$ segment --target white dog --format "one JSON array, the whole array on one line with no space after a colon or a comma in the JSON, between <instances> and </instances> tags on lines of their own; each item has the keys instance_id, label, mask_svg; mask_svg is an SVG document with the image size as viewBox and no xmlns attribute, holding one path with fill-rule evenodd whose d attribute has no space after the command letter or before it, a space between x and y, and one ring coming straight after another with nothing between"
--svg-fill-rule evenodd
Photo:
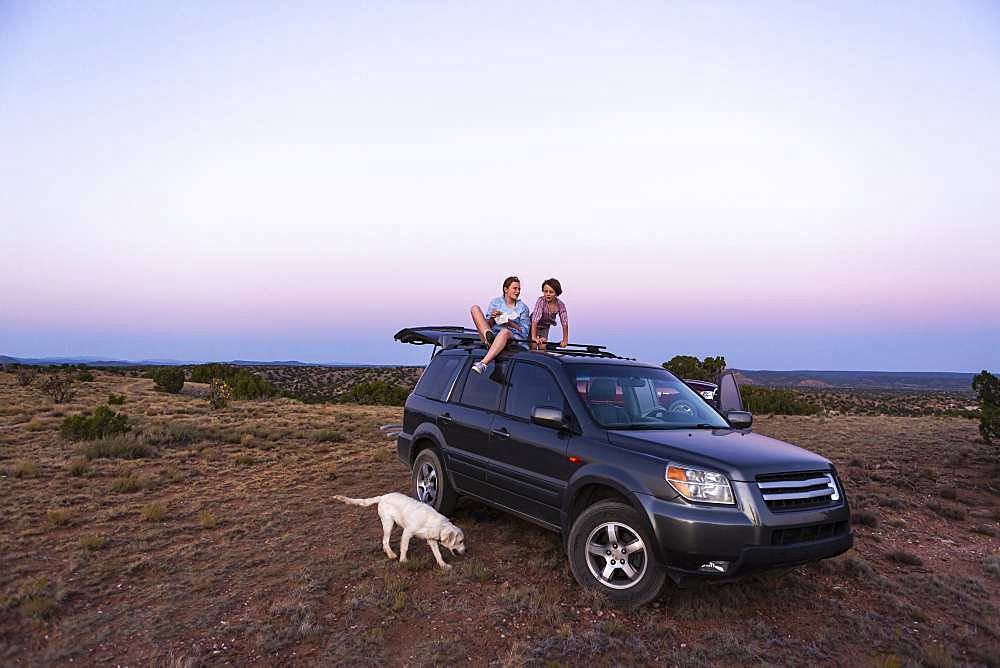
<instances>
[{"instance_id":1,"label":"white dog","mask_svg":"<svg viewBox=\"0 0 1000 668\"><path fill-rule=\"evenodd\" d=\"M464 554L464 533L443 515L427 504L400 493L390 493L385 495L363 499L350 498L338 495L333 497L350 505L365 506L378 505L378 513L381 519L383 530L383 548L386 555L393 560L397 556L390 547L390 537L395 524L401 525L403 531L400 546L400 562L406 562L409 540L414 536L426 540L439 566L446 571L453 568L443 561L438 545L439 541L454 554Z\"/></svg>"}]
</instances>

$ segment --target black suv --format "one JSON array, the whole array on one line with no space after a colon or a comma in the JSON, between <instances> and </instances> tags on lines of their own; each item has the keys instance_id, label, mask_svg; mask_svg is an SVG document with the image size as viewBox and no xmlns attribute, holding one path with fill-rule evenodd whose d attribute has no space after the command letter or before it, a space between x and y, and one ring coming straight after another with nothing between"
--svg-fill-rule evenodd
<instances>
[{"instance_id":1,"label":"black suv","mask_svg":"<svg viewBox=\"0 0 1000 668\"><path fill-rule=\"evenodd\" d=\"M829 460L787 443L751 432L752 415L743 411L738 387L731 373L720 378L715 407L663 368L612 355L601 347L577 345L543 351L509 349L479 375L469 368L486 353L476 332L455 326L401 329L394 338L402 342L435 345L433 357L405 405L403 426L397 442L399 459L411 469L414 495L447 515L460 495L472 497L562 534L572 571L581 586L601 591L616 603L641 604L655 597L669 574L677 583L688 578L735 579L753 570L788 566L839 555L853 546L849 507L834 467Z\"/></svg>"}]
</instances>

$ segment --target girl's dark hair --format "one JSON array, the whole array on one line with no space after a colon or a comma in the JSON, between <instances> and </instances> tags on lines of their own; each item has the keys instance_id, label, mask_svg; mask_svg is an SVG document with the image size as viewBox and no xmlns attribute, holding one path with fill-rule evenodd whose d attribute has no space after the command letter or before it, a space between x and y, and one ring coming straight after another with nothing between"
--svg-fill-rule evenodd
<instances>
[{"instance_id":1,"label":"girl's dark hair","mask_svg":"<svg viewBox=\"0 0 1000 668\"><path fill-rule=\"evenodd\" d=\"M547 285L553 289L557 296L559 296L562 294L562 290L560 282L555 278L550 278L545 280L542 284L542 290Z\"/></svg>"},{"instance_id":2,"label":"girl's dark hair","mask_svg":"<svg viewBox=\"0 0 1000 668\"><path fill-rule=\"evenodd\" d=\"M514 282L520 283L520 279L515 276L509 276L504 280L503 285L503 289L505 290Z\"/></svg>"}]
</instances>

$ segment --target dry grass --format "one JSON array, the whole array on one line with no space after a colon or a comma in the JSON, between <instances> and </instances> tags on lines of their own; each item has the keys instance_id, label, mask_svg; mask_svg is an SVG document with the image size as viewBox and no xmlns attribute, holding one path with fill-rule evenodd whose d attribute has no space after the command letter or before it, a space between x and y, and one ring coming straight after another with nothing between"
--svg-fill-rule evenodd
<instances>
[{"instance_id":1,"label":"dry grass","mask_svg":"<svg viewBox=\"0 0 1000 668\"><path fill-rule=\"evenodd\" d=\"M622 612L575 586L557 535L464 499L451 519L464 529L469 550L462 558L443 555L456 568L443 574L423 541L412 541L408 565L385 559L380 547L381 530L374 510L330 503L332 493L365 496L409 489L408 475L378 425L401 422L401 410L381 407L305 404L285 399L231 403L224 411L211 411L204 396L156 394L149 380L95 371L95 382L78 384L75 401L57 409L71 415L93 409L113 393L125 397L137 442L152 449L157 457L85 459L50 429L27 428L33 418L58 419L35 387L20 387L12 374L0 373L0 465L8 477L0 479L0 664L256 665L554 665L728 665L766 662L778 665L990 665L1000 653L995 624L1000 593L1000 497L994 492L998 451L977 442L975 423L955 418L757 418L755 430L817 451L837 464L857 515L855 551L837 559L703 591L668 587L653 605ZM47 510L74 513L57 527Z\"/></svg>"}]
</instances>

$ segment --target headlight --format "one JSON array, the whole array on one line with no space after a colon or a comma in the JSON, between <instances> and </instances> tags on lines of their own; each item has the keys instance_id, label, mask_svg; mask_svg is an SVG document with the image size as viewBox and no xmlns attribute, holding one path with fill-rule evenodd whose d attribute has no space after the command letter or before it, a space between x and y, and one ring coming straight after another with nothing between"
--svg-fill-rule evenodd
<instances>
[{"instance_id":1,"label":"headlight","mask_svg":"<svg viewBox=\"0 0 1000 668\"><path fill-rule=\"evenodd\" d=\"M726 477L722 473L670 464L666 470L666 481L682 496L688 500L698 502L734 505L734 499L731 487Z\"/></svg>"}]
</instances>

